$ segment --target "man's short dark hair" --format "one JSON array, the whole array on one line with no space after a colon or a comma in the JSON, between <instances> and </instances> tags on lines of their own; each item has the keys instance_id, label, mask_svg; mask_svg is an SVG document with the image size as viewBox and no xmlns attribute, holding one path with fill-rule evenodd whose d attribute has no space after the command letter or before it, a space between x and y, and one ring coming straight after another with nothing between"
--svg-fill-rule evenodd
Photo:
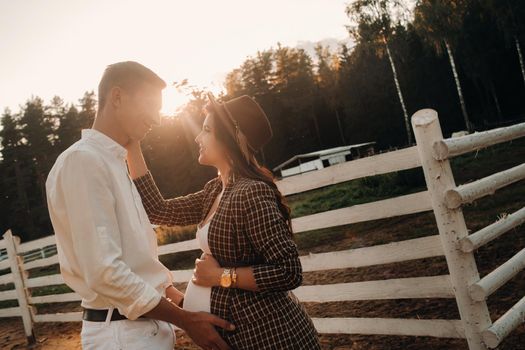
<instances>
[{"instance_id":1,"label":"man's short dark hair","mask_svg":"<svg viewBox=\"0 0 525 350\"><path fill-rule=\"evenodd\" d=\"M140 63L132 61L125 61L112 64L106 67L102 77L98 86L98 108L101 109L105 104L107 95L113 86L118 86L128 91L133 91L143 84L149 84L162 90L166 87L166 83L154 72Z\"/></svg>"}]
</instances>

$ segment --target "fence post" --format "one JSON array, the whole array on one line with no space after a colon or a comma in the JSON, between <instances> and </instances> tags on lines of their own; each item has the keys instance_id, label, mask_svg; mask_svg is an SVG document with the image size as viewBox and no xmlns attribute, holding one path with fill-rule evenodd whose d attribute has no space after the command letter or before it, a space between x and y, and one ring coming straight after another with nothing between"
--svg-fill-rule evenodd
<instances>
[{"instance_id":1,"label":"fence post","mask_svg":"<svg viewBox=\"0 0 525 350\"><path fill-rule=\"evenodd\" d=\"M433 158L432 153L434 143L443 139L442 132L436 110L424 109L418 111L412 116L411 120L416 140L419 155L435 216L449 271L451 282L468 344L470 350L486 350L486 346L482 341L481 333L491 325L491 320L486 301L475 301L470 298L468 287L479 280L479 275L474 257L473 252L467 253L461 251L459 247L459 240L468 235L467 229L461 207L454 209L448 209L445 203L445 191L456 187L449 160L447 159L439 161Z\"/></svg>"},{"instance_id":2,"label":"fence post","mask_svg":"<svg viewBox=\"0 0 525 350\"><path fill-rule=\"evenodd\" d=\"M22 266L22 257L18 256L17 251L17 247L19 243L19 238L12 235L11 229L9 230L3 235L6 245L7 252L14 284L17 295L19 307L21 311L22 318L27 339L29 344L33 344L36 342L33 329L33 322L29 304L27 290L25 287Z\"/></svg>"}]
</instances>

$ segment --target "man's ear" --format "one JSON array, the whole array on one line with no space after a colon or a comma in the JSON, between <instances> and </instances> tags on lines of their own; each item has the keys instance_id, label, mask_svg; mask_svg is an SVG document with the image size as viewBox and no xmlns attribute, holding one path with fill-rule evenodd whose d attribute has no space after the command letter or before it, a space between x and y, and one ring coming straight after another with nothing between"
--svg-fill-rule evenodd
<instances>
[{"instance_id":1,"label":"man's ear","mask_svg":"<svg viewBox=\"0 0 525 350\"><path fill-rule=\"evenodd\" d=\"M113 107L117 109L121 106L122 102L122 90L120 87L116 86L114 86L110 91L110 101Z\"/></svg>"}]
</instances>

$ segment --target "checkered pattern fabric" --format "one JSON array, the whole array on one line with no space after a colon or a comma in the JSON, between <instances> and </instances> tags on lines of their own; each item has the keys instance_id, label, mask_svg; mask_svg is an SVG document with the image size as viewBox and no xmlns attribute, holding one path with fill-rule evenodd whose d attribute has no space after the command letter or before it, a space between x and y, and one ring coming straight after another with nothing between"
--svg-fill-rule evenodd
<instances>
[{"instance_id":1,"label":"checkered pattern fabric","mask_svg":"<svg viewBox=\"0 0 525 350\"><path fill-rule=\"evenodd\" d=\"M211 312L235 324L237 330L230 332L217 328L222 337L235 349L320 349L318 335L312 322L302 305L291 291L302 283L302 270L295 242L291 237L289 228L284 217L278 207L277 199L271 187L264 182L237 176L236 180L227 184L218 207L209 225L208 238L211 252L223 267L244 266L252 266L256 283L259 288L258 292L232 288L212 287L211 300ZM200 192L165 200L157 187L149 170L144 176L133 179L151 222L157 225L185 225L196 224L204 220L215 199L222 189L222 183L219 176L209 181Z\"/></svg>"}]
</instances>

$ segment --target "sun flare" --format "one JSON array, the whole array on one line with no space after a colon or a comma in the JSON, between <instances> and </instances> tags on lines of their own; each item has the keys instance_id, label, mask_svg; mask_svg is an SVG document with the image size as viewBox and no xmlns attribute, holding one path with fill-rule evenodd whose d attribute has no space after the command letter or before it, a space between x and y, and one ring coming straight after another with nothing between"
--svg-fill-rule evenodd
<instances>
[{"instance_id":1,"label":"sun flare","mask_svg":"<svg viewBox=\"0 0 525 350\"><path fill-rule=\"evenodd\" d=\"M190 100L190 96L189 96L184 93L179 91L176 87L172 85L168 85L163 91L163 101L161 110L161 114L165 116L173 116L176 114L177 110L181 108Z\"/></svg>"}]
</instances>

